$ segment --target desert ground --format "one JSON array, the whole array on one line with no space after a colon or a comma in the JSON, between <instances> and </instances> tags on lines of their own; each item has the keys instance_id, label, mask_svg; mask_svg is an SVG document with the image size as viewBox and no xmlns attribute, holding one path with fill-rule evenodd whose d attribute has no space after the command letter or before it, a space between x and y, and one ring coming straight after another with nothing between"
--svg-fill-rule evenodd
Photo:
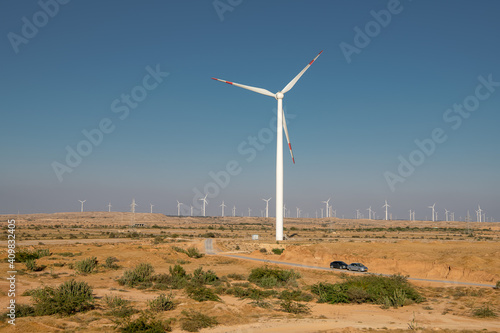
<instances>
[{"instance_id":1,"label":"desert ground","mask_svg":"<svg viewBox=\"0 0 500 333\"><path fill-rule=\"evenodd\" d=\"M274 238L274 219L251 217L173 217L160 214L104 212L1 215L2 231L0 238L0 270L5 278L0 281L1 332L129 332L142 330L130 324L144 318L147 323L162 321L174 332L185 332L183 324L191 310L214 319L212 327L201 328L201 332L363 332L367 331L396 332L410 331L433 332L500 332L500 290L496 287L500 280L500 223L352 220L331 218L319 219L285 219L287 240L277 242ZM93 306L70 314L28 315L15 318L15 326L8 323L6 311L10 300L8 274L8 221L15 219L15 251L19 253L45 253L31 263L15 261L16 280L15 293L16 305L36 305L35 291L50 287L54 289L69 281L86 282L92 289ZM417 302L407 298L399 307L349 296L351 301L332 304L323 301L321 294L315 294L314 287L321 283L335 284L372 275L367 274L403 275L421 297ZM295 278L287 285L266 286L250 280L253 272L263 268L280 271L292 270ZM329 263L335 260L364 263L369 269L369 273L354 273L329 269ZM124 278L140 264L151 264L153 278L133 285ZM153 310L152 303L161 294L167 295L171 301L169 310ZM194 290L188 288L201 269L217 277L198 284ZM186 275L181 288L172 283L173 267L181 267ZM94 257L95 268L89 273L79 269L81 262ZM127 305L118 309L109 301L115 296ZM301 297L287 300L284 292L293 290ZM199 292L207 292L214 300L196 299ZM207 238L214 247L206 254ZM252 240L252 235L259 235L259 240Z\"/></svg>"}]
</instances>

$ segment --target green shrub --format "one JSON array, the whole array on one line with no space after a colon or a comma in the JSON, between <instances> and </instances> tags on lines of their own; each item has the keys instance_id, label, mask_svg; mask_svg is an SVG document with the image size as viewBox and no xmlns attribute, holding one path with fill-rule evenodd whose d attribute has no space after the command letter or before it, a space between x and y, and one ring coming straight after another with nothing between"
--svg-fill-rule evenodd
<instances>
[{"instance_id":1,"label":"green shrub","mask_svg":"<svg viewBox=\"0 0 500 333\"><path fill-rule=\"evenodd\" d=\"M301 275L292 270L283 270L279 268L274 268L267 266L258 268L252 269L251 273L247 280L258 285L264 288L282 287L289 286L296 286L296 280Z\"/></svg>"},{"instance_id":2,"label":"green shrub","mask_svg":"<svg viewBox=\"0 0 500 333\"><path fill-rule=\"evenodd\" d=\"M92 289L86 282L78 282L74 280L70 280L60 285L56 288L45 287L45 288L33 290L31 293L32 298L34 302L35 315L50 315L57 314L70 315L78 312L82 312L93 308L94 300L92 296Z\"/></svg>"},{"instance_id":3,"label":"green shrub","mask_svg":"<svg viewBox=\"0 0 500 333\"><path fill-rule=\"evenodd\" d=\"M195 300L200 302L207 301L221 301L220 297L217 295L210 289L204 286L200 286L189 284L185 289L189 297Z\"/></svg>"},{"instance_id":4,"label":"green shrub","mask_svg":"<svg viewBox=\"0 0 500 333\"><path fill-rule=\"evenodd\" d=\"M267 250L265 248L261 248L259 251L262 253L267 253Z\"/></svg>"},{"instance_id":5,"label":"green shrub","mask_svg":"<svg viewBox=\"0 0 500 333\"><path fill-rule=\"evenodd\" d=\"M15 316L18 317L23 317L34 316L35 314L35 309L33 306L24 304L17 304L16 302Z\"/></svg>"},{"instance_id":6,"label":"green shrub","mask_svg":"<svg viewBox=\"0 0 500 333\"><path fill-rule=\"evenodd\" d=\"M243 275L241 274L231 273L226 276L229 278L235 280L246 280L246 277Z\"/></svg>"},{"instance_id":7,"label":"green shrub","mask_svg":"<svg viewBox=\"0 0 500 333\"><path fill-rule=\"evenodd\" d=\"M110 269L115 269L115 270L119 268L120 266L115 263L120 261L115 257L111 257L111 256L105 259L104 267Z\"/></svg>"},{"instance_id":8,"label":"green shrub","mask_svg":"<svg viewBox=\"0 0 500 333\"><path fill-rule=\"evenodd\" d=\"M497 314L488 306L490 305L485 305L481 307L473 310L473 316L481 318L488 318L497 317Z\"/></svg>"},{"instance_id":9,"label":"green shrub","mask_svg":"<svg viewBox=\"0 0 500 333\"><path fill-rule=\"evenodd\" d=\"M284 249L277 248L273 248L272 251L273 253L277 255L281 255L284 251Z\"/></svg>"},{"instance_id":10,"label":"green shrub","mask_svg":"<svg viewBox=\"0 0 500 333\"><path fill-rule=\"evenodd\" d=\"M320 282L316 284L311 287L311 292L319 297L318 302L321 303L328 303L332 304L341 303L348 303L349 299L347 295L347 288L339 284L333 284Z\"/></svg>"},{"instance_id":11,"label":"green shrub","mask_svg":"<svg viewBox=\"0 0 500 333\"><path fill-rule=\"evenodd\" d=\"M201 285L210 284L216 284L219 280L219 279L215 272L208 270L207 272L203 272L203 271L202 267L200 267L194 271L192 279L193 282Z\"/></svg>"},{"instance_id":12,"label":"green shrub","mask_svg":"<svg viewBox=\"0 0 500 333\"><path fill-rule=\"evenodd\" d=\"M117 296L110 296L106 295L103 300L110 309L111 310L105 314L112 316L122 318L128 317L137 312L134 308L130 306L130 301L121 298Z\"/></svg>"},{"instance_id":13,"label":"green shrub","mask_svg":"<svg viewBox=\"0 0 500 333\"><path fill-rule=\"evenodd\" d=\"M175 246L170 247L175 251L181 253L187 254L185 249Z\"/></svg>"},{"instance_id":14,"label":"green shrub","mask_svg":"<svg viewBox=\"0 0 500 333\"><path fill-rule=\"evenodd\" d=\"M199 312L192 310L188 311L184 310L182 312L183 318L181 318L181 329L190 332L197 332L201 329L211 327L218 325L218 323L215 317L211 317Z\"/></svg>"},{"instance_id":15,"label":"green shrub","mask_svg":"<svg viewBox=\"0 0 500 333\"><path fill-rule=\"evenodd\" d=\"M314 284L311 288L312 293L319 297L319 302L336 303L370 303L381 304L385 306L391 305L396 307L406 305L413 302L421 302L425 299L407 282L407 278L400 275L395 275L388 277L375 275L354 276L345 276L346 281L337 284L323 283Z\"/></svg>"},{"instance_id":16,"label":"green shrub","mask_svg":"<svg viewBox=\"0 0 500 333\"><path fill-rule=\"evenodd\" d=\"M140 317L133 321L127 321L123 326L119 328L121 332L126 333L134 333L138 332L151 333L161 333L173 331L170 325L170 322L166 321L158 320L153 317L143 313Z\"/></svg>"},{"instance_id":17,"label":"green shrub","mask_svg":"<svg viewBox=\"0 0 500 333\"><path fill-rule=\"evenodd\" d=\"M191 258L195 258L195 259L203 257L203 254L199 253L198 249L194 247L191 247L187 249L185 253Z\"/></svg>"},{"instance_id":18,"label":"green shrub","mask_svg":"<svg viewBox=\"0 0 500 333\"><path fill-rule=\"evenodd\" d=\"M135 287L140 285L144 286L151 285L152 275L154 273L154 269L152 265L148 263L139 263L134 269L125 271L123 276L117 281L121 285L125 285L131 287Z\"/></svg>"},{"instance_id":19,"label":"green shrub","mask_svg":"<svg viewBox=\"0 0 500 333\"><path fill-rule=\"evenodd\" d=\"M84 259L80 261L75 262L74 266L76 271L81 274L89 274L91 273L97 268L98 262L96 257L90 257Z\"/></svg>"},{"instance_id":20,"label":"green shrub","mask_svg":"<svg viewBox=\"0 0 500 333\"><path fill-rule=\"evenodd\" d=\"M172 299L172 295L167 296L164 294L160 294L158 297L148 302L149 309L155 312L166 311L167 311L171 310L175 308L175 304Z\"/></svg>"},{"instance_id":21,"label":"green shrub","mask_svg":"<svg viewBox=\"0 0 500 333\"><path fill-rule=\"evenodd\" d=\"M500 279L498 282L497 280L495 287L493 288L497 289L500 289Z\"/></svg>"},{"instance_id":22,"label":"green shrub","mask_svg":"<svg viewBox=\"0 0 500 333\"><path fill-rule=\"evenodd\" d=\"M38 259L45 256L50 256L51 254L49 250L47 249L40 249L32 251L31 250L27 250L19 249L15 254L15 261L18 262L25 262L29 260L33 260Z\"/></svg>"},{"instance_id":23,"label":"green shrub","mask_svg":"<svg viewBox=\"0 0 500 333\"><path fill-rule=\"evenodd\" d=\"M27 270L29 271L33 271L33 272L37 271L41 271L47 266L41 265L43 266L38 266L35 259L29 259L25 261L25 265Z\"/></svg>"},{"instance_id":24,"label":"green shrub","mask_svg":"<svg viewBox=\"0 0 500 333\"><path fill-rule=\"evenodd\" d=\"M307 305L295 302L291 300L284 300L280 302L280 310L284 311L285 312L296 314L305 314L310 313L310 309Z\"/></svg>"},{"instance_id":25,"label":"green shrub","mask_svg":"<svg viewBox=\"0 0 500 333\"><path fill-rule=\"evenodd\" d=\"M290 290L292 291L287 290L283 290L278 297L279 299L286 300L300 301L307 302L311 301L314 297L310 294L301 292L300 290Z\"/></svg>"}]
</instances>

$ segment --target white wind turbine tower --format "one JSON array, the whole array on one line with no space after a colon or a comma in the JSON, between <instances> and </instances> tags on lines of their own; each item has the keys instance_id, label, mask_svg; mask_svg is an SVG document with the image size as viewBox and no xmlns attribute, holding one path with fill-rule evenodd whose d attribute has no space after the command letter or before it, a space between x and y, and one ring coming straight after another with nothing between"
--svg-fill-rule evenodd
<instances>
[{"instance_id":1,"label":"white wind turbine tower","mask_svg":"<svg viewBox=\"0 0 500 333\"><path fill-rule=\"evenodd\" d=\"M153 207L154 205L150 203L150 212L152 215L153 211Z\"/></svg>"},{"instance_id":2,"label":"white wind turbine tower","mask_svg":"<svg viewBox=\"0 0 500 333\"><path fill-rule=\"evenodd\" d=\"M448 214L449 212L446 208L445 211L446 220L448 223Z\"/></svg>"},{"instance_id":3,"label":"white wind turbine tower","mask_svg":"<svg viewBox=\"0 0 500 333\"><path fill-rule=\"evenodd\" d=\"M266 202L266 216L264 217L268 218L268 204L271 199L270 197L269 199L265 200L267 199L261 199Z\"/></svg>"},{"instance_id":4,"label":"white wind turbine tower","mask_svg":"<svg viewBox=\"0 0 500 333\"><path fill-rule=\"evenodd\" d=\"M81 212L85 211L84 210L84 202L86 202L86 200L79 200L79 201L81 204Z\"/></svg>"},{"instance_id":5,"label":"white wind turbine tower","mask_svg":"<svg viewBox=\"0 0 500 333\"><path fill-rule=\"evenodd\" d=\"M182 203L177 200L177 204L178 216L180 216L180 209L183 204L184 203Z\"/></svg>"},{"instance_id":6,"label":"white wind turbine tower","mask_svg":"<svg viewBox=\"0 0 500 333\"><path fill-rule=\"evenodd\" d=\"M385 204L381 207L384 208L385 208L385 220L388 220L388 209L390 206L389 204L388 206L387 200L385 200Z\"/></svg>"},{"instance_id":7,"label":"white wind turbine tower","mask_svg":"<svg viewBox=\"0 0 500 333\"><path fill-rule=\"evenodd\" d=\"M219 206L222 207L222 217L224 217L224 209L226 206L224 203L224 201L221 202L223 203Z\"/></svg>"},{"instance_id":8,"label":"white wind turbine tower","mask_svg":"<svg viewBox=\"0 0 500 333\"><path fill-rule=\"evenodd\" d=\"M250 218L251 214L251 208L248 208L248 215Z\"/></svg>"},{"instance_id":9,"label":"white wind turbine tower","mask_svg":"<svg viewBox=\"0 0 500 333\"><path fill-rule=\"evenodd\" d=\"M321 208L321 218L323 218L324 217L323 208Z\"/></svg>"},{"instance_id":10,"label":"white wind turbine tower","mask_svg":"<svg viewBox=\"0 0 500 333\"><path fill-rule=\"evenodd\" d=\"M297 212L297 218L301 217L300 216L301 210L297 207L296 206Z\"/></svg>"},{"instance_id":11,"label":"white wind turbine tower","mask_svg":"<svg viewBox=\"0 0 500 333\"><path fill-rule=\"evenodd\" d=\"M190 216L193 216L193 207L191 204L190 209Z\"/></svg>"},{"instance_id":12,"label":"white wind turbine tower","mask_svg":"<svg viewBox=\"0 0 500 333\"><path fill-rule=\"evenodd\" d=\"M477 222L482 222L482 211L483 211L478 204L478 210L476 212L478 219L477 217Z\"/></svg>"},{"instance_id":13,"label":"white wind turbine tower","mask_svg":"<svg viewBox=\"0 0 500 333\"><path fill-rule=\"evenodd\" d=\"M232 216L235 217L236 212L236 208L234 204L232 211Z\"/></svg>"},{"instance_id":14,"label":"white wind turbine tower","mask_svg":"<svg viewBox=\"0 0 500 333\"><path fill-rule=\"evenodd\" d=\"M198 200L203 201L203 216L207 216L205 215L206 209L205 211L206 205L208 202L208 200L206 199L208 195L207 193L206 196L203 198L202 198Z\"/></svg>"},{"instance_id":15,"label":"white wind turbine tower","mask_svg":"<svg viewBox=\"0 0 500 333\"><path fill-rule=\"evenodd\" d=\"M282 105L284 96L297 82L306 71L310 67L323 51L321 51L305 68L280 91L275 94L265 89L240 84L228 81L212 78L212 79L223 82L267 96L274 97L277 101L277 140L276 163L276 240L283 240L283 160L283 130L284 130L287 140L293 163L294 163L294 159L289 137Z\"/></svg>"},{"instance_id":16,"label":"white wind turbine tower","mask_svg":"<svg viewBox=\"0 0 500 333\"><path fill-rule=\"evenodd\" d=\"M435 202L432 206L429 206L427 207L432 209L432 220L434 223L435 219Z\"/></svg>"},{"instance_id":17,"label":"white wind turbine tower","mask_svg":"<svg viewBox=\"0 0 500 333\"><path fill-rule=\"evenodd\" d=\"M360 213L358 208L356 211L356 219L360 219Z\"/></svg>"},{"instance_id":18,"label":"white wind turbine tower","mask_svg":"<svg viewBox=\"0 0 500 333\"><path fill-rule=\"evenodd\" d=\"M112 208L111 203L109 203L107 207L108 207L108 212L111 212L111 206Z\"/></svg>"},{"instance_id":19,"label":"white wind turbine tower","mask_svg":"<svg viewBox=\"0 0 500 333\"><path fill-rule=\"evenodd\" d=\"M135 214L135 208L137 205L135 202L135 198L133 198L132 202L130 206L131 206L131 212Z\"/></svg>"},{"instance_id":20,"label":"white wind turbine tower","mask_svg":"<svg viewBox=\"0 0 500 333\"><path fill-rule=\"evenodd\" d=\"M325 212L326 216L324 217L329 217L329 202L331 198L329 198L329 199L325 201L321 201L321 202L326 204L326 208Z\"/></svg>"},{"instance_id":21,"label":"white wind turbine tower","mask_svg":"<svg viewBox=\"0 0 500 333\"><path fill-rule=\"evenodd\" d=\"M372 212L371 206L367 209L369 212L369 218L371 221L372 218L372 214L371 216Z\"/></svg>"}]
</instances>

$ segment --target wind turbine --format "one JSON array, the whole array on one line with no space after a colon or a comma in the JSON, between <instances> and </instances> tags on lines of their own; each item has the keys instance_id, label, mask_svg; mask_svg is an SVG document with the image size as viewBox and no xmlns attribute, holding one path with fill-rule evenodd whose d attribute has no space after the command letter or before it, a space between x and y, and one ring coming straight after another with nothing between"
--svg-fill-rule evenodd
<instances>
[{"instance_id":1,"label":"wind turbine","mask_svg":"<svg viewBox=\"0 0 500 333\"><path fill-rule=\"evenodd\" d=\"M321 202L326 204L326 212L325 210L326 217L329 217L330 213L329 215L329 202L331 198L327 199L329 200L323 201Z\"/></svg>"},{"instance_id":2,"label":"wind turbine","mask_svg":"<svg viewBox=\"0 0 500 333\"><path fill-rule=\"evenodd\" d=\"M193 216L193 207L191 204L190 209L190 216Z\"/></svg>"},{"instance_id":3,"label":"wind turbine","mask_svg":"<svg viewBox=\"0 0 500 333\"><path fill-rule=\"evenodd\" d=\"M479 205L478 206L478 210L476 212L478 216L478 218L477 222L482 222L482 214L483 210L481 209Z\"/></svg>"},{"instance_id":4,"label":"wind turbine","mask_svg":"<svg viewBox=\"0 0 500 333\"><path fill-rule=\"evenodd\" d=\"M432 209L432 220L434 223L435 219L435 202L432 206L429 206L427 207Z\"/></svg>"},{"instance_id":5,"label":"wind turbine","mask_svg":"<svg viewBox=\"0 0 500 333\"><path fill-rule=\"evenodd\" d=\"M224 217L224 209L226 206L224 203L224 201L221 202L223 203L219 206L222 207L222 217Z\"/></svg>"},{"instance_id":6,"label":"wind turbine","mask_svg":"<svg viewBox=\"0 0 500 333\"><path fill-rule=\"evenodd\" d=\"M180 216L180 209L183 204L184 203L182 203L177 200L177 204L178 216Z\"/></svg>"},{"instance_id":7,"label":"wind turbine","mask_svg":"<svg viewBox=\"0 0 500 333\"><path fill-rule=\"evenodd\" d=\"M412 221L412 211L410 208L409 213L409 217L410 215L409 221Z\"/></svg>"},{"instance_id":8,"label":"wind turbine","mask_svg":"<svg viewBox=\"0 0 500 333\"><path fill-rule=\"evenodd\" d=\"M358 208L356 211L356 219L360 219L360 213Z\"/></svg>"},{"instance_id":9,"label":"wind turbine","mask_svg":"<svg viewBox=\"0 0 500 333\"><path fill-rule=\"evenodd\" d=\"M232 216L235 217L236 209L235 205L234 204L232 211Z\"/></svg>"},{"instance_id":10,"label":"wind turbine","mask_svg":"<svg viewBox=\"0 0 500 333\"><path fill-rule=\"evenodd\" d=\"M265 200L267 199L261 199L266 202L266 216L264 217L268 218L268 204L271 199L270 197L269 199Z\"/></svg>"},{"instance_id":11,"label":"wind turbine","mask_svg":"<svg viewBox=\"0 0 500 333\"><path fill-rule=\"evenodd\" d=\"M387 200L385 200L385 204L381 207L384 208L385 208L385 220L388 220L388 207L390 207L390 205L388 205Z\"/></svg>"},{"instance_id":12,"label":"wind turbine","mask_svg":"<svg viewBox=\"0 0 500 333\"><path fill-rule=\"evenodd\" d=\"M205 210L207 202L208 204L208 200L206 200L206 199L208 195L207 193L206 196L204 198L198 199L202 201L203 201L203 216L205 216Z\"/></svg>"},{"instance_id":13,"label":"wind turbine","mask_svg":"<svg viewBox=\"0 0 500 333\"><path fill-rule=\"evenodd\" d=\"M286 121L282 105L285 92L286 93L293 88L293 87L301 77L320 55L324 51L321 51L307 66L280 91L276 93L273 93L265 89L240 84L215 78L212 79L232 85L268 96L273 97L277 100L277 140L276 163L276 240L280 241L283 240L283 160L283 130L284 130L288 144L293 163L295 163L286 124Z\"/></svg>"},{"instance_id":14,"label":"wind turbine","mask_svg":"<svg viewBox=\"0 0 500 333\"><path fill-rule=\"evenodd\" d=\"M248 215L250 218L251 214L251 208L248 208Z\"/></svg>"},{"instance_id":15,"label":"wind turbine","mask_svg":"<svg viewBox=\"0 0 500 333\"><path fill-rule=\"evenodd\" d=\"M371 212L372 214L371 206L367 209L369 212L369 218L371 221L372 217Z\"/></svg>"},{"instance_id":16,"label":"wind turbine","mask_svg":"<svg viewBox=\"0 0 500 333\"><path fill-rule=\"evenodd\" d=\"M321 218L325 217L324 216L323 213L324 215L323 211L323 208L321 208Z\"/></svg>"},{"instance_id":17,"label":"wind turbine","mask_svg":"<svg viewBox=\"0 0 500 333\"><path fill-rule=\"evenodd\" d=\"M111 207L112 207L110 202L108 205L108 212L111 212Z\"/></svg>"},{"instance_id":18,"label":"wind turbine","mask_svg":"<svg viewBox=\"0 0 500 333\"><path fill-rule=\"evenodd\" d=\"M135 214L135 208L137 205L135 202L135 198L133 198L132 202L130 206L131 206L131 212Z\"/></svg>"},{"instance_id":19,"label":"wind turbine","mask_svg":"<svg viewBox=\"0 0 500 333\"><path fill-rule=\"evenodd\" d=\"M86 200L79 200L79 201L81 204L81 212L85 211L84 210L84 202L86 202Z\"/></svg>"},{"instance_id":20,"label":"wind turbine","mask_svg":"<svg viewBox=\"0 0 500 333\"><path fill-rule=\"evenodd\" d=\"M448 214L449 212L446 208L445 210L446 220L448 223Z\"/></svg>"},{"instance_id":21,"label":"wind turbine","mask_svg":"<svg viewBox=\"0 0 500 333\"><path fill-rule=\"evenodd\" d=\"M150 212L152 215L153 211L153 207L154 205L150 203Z\"/></svg>"}]
</instances>

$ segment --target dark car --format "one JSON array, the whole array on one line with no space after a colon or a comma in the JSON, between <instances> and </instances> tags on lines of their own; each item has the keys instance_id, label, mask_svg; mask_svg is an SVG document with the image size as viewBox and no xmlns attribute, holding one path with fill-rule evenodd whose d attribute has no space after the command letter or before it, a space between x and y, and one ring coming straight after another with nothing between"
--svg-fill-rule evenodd
<instances>
[{"instance_id":1,"label":"dark car","mask_svg":"<svg viewBox=\"0 0 500 333\"><path fill-rule=\"evenodd\" d=\"M368 268L362 264L360 263L351 263L351 264L347 266L347 269L352 271L367 272L368 270Z\"/></svg>"},{"instance_id":2,"label":"dark car","mask_svg":"<svg viewBox=\"0 0 500 333\"><path fill-rule=\"evenodd\" d=\"M335 269L347 269L348 264L342 261L334 261L330 263L330 268Z\"/></svg>"}]
</instances>

